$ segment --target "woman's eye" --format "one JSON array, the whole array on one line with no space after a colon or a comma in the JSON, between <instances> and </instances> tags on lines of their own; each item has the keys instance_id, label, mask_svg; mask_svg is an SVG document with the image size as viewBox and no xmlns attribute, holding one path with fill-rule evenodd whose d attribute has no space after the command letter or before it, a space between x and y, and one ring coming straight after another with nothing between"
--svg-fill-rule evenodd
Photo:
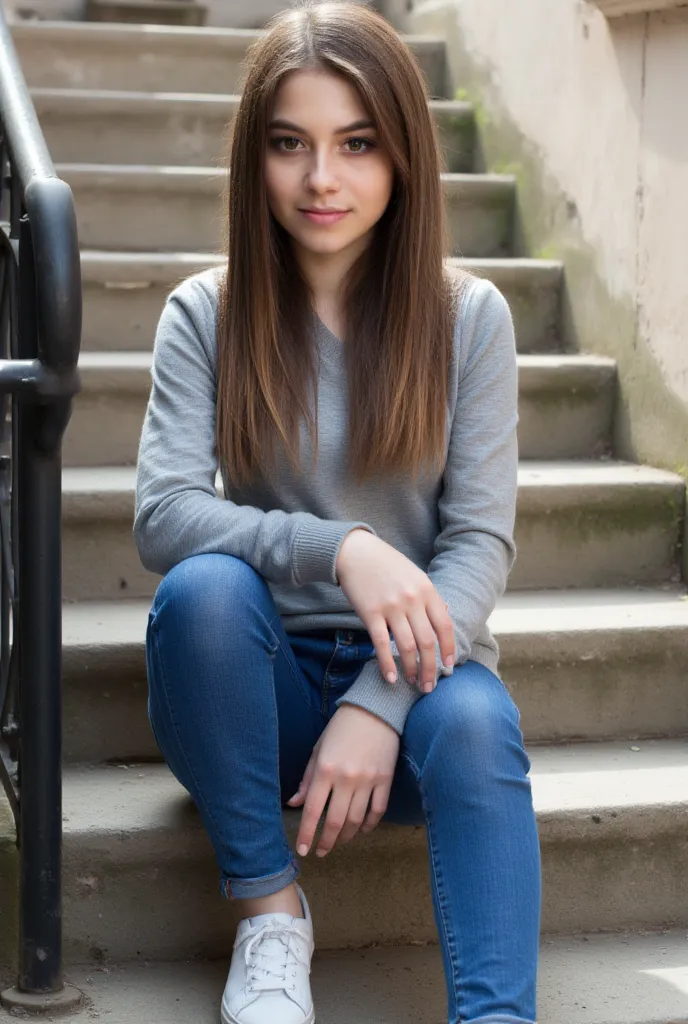
<instances>
[{"instance_id":1,"label":"woman's eye","mask_svg":"<svg viewBox=\"0 0 688 1024\"><path fill-rule=\"evenodd\" d=\"M366 138L360 137L353 137L349 139L348 138L347 143L363 144L365 148L361 149L357 148L352 152L366 152L370 149L374 148L375 144L372 140Z\"/></svg>"},{"instance_id":2,"label":"woman's eye","mask_svg":"<svg viewBox=\"0 0 688 1024\"><path fill-rule=\"evenodd\" d=\"M300 140L295 137L276 137L271 140L271 144L276 148L279 149L281 143L299 142ZM293 152L294 150L289 147L287 149L288 152Z\"/></svg>"}]
</instances>

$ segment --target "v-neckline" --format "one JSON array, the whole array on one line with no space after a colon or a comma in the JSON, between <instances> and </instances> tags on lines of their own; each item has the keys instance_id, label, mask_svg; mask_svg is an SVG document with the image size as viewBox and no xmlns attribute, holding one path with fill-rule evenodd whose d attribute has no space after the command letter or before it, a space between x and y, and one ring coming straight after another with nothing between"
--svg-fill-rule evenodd
<instances>
[{"instance_id":1,"label":"v-neckline","mask_svg":"<svg viewBox=\"0 0 688 1024\"><path fill-rule=\"evenodd\" d=\"M333 333L316 313L315 318L316 327L320 342L320 347L327 352L332 354L339 358L343 356L344 343Z\"/></svg>"}]
</instances>

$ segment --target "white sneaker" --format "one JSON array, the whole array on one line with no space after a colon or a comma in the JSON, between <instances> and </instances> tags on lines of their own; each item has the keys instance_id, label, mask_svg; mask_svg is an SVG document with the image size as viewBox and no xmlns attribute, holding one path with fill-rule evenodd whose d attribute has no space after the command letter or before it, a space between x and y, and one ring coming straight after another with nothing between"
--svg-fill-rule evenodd
<instances>
[{"instance_id":1,"label":"white sneaker","mask_svg":"<svg viewBox=\"0 0 688 1024\"><path fill-rule=\"evenodd\" d=\"M312 920L304 892L296 885L304 913L304 920L285 913L264 914L242 920L238 926L229 973L222 1000L222 1024L314 1024L314 1012L309 979L314 943Z\"/></svg>"}]
</instances>

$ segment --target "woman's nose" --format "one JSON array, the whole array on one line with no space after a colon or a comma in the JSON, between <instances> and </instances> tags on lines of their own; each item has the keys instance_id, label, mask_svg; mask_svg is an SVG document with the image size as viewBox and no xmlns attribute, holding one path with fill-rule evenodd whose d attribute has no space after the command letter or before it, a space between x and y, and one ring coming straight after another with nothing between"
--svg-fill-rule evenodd
<instances>
[{"instance_id":1,"label":"woman's nose","mask_svg":"<svg viewBox=\"0 0 688 1024\"><path fill-rule=\"evenodd\" d=\"M311 159L310 165L307 171L307 185L315 190L330 189L336 186L337 180L333 161L330 154L322 152L314 152Z\"/></svg>"}]
</instances>

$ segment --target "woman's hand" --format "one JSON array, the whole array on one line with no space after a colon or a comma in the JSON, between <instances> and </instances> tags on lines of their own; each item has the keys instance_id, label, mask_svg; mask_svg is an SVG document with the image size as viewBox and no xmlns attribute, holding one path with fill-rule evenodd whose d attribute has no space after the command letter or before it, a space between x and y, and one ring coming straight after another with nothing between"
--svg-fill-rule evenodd
<instances>
[{"instance_id":1,"label":"woman's hand","mask_svg":"<svg viewBox=\"0 0 688 1024\"><path fill-rule=\"evenodd\" d=\"M366 710L353 705L343 705L337 710L314 748L297 793L286 803L292 808L305 804L297 839L297 852L304 857L310 850L320 818L329 797L330 801L326 819L316 850L317 856L325 856L338 841L341 845L351 840L359 829L366 834L376 826L386 810L399 751L400 738L394 729L381 719Z\"/></svg>"},{"instance_id":2,"label":"woman's hand","mask_svg":"<svg viewBox=\"0 0 688 1024\"><path fill-rule=\"evenodd\" d=\"M436 641L439 640L441 657L445 665L452 667L455 662L455 641L453 627L447 606L429 577L409 559L386 542L361 528L352 530L343 540L336 562L336 572L341 588L359 617L364 623L374 645L382 674L391 682L396 681L397 674L388 631L389 625L400 654L404 674L411 684L420 680L424 692L430 692L436 684ZM420 676L417 667L418 654L420 658Z\"/></svg>"}]
</instances>

